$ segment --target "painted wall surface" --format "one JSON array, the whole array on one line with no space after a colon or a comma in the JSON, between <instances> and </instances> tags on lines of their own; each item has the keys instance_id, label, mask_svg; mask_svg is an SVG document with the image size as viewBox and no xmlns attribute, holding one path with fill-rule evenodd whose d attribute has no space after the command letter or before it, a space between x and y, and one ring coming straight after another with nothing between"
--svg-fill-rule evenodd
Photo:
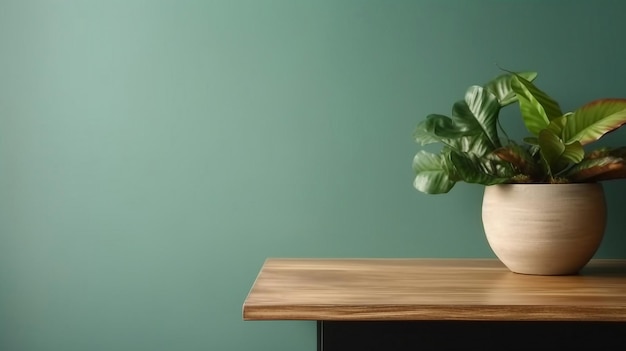
<instances>
[{"instance_id":1,"label":"painted wall surface","mask_svg":"<svg viewBox=\"0 0 626 351\"><path fill-rule=\"evenodd\" d=\"M240 307L266 257L494 257L485 241L480 220L481 186L458 184L449 195L429 196L413 190L411 160L418 147L411 138L414 126L428 113L448 113L470 84L481 84L501 72L496 65L515 70L537 70L540 84L568 111L593 98L626 95L624 1L526 1L464 0L448 1L314 0L0 0L0 351L315 350L314 322L243 322ZM607 233L597 257L626 257L626 219L623 215L626 182L606 183L610 209ZM626 133L617 131L606 142L625 142Z\"/></svg>"}]
</instances>

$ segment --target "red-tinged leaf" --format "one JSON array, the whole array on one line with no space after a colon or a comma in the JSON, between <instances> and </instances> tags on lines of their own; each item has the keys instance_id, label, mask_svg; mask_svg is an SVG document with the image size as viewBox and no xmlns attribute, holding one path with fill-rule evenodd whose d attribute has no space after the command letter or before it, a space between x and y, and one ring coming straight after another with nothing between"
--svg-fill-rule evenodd
<instances>
[{"instance_id":1,"label":"red-tinged leaf","mask_svg":"<svg viewBox=\"0 0 626 351\"><path fill-rule=\"evenodd\" d=\"M590 158L585 159L568 171L566 177L574 181L579 182L583 181L587 182L626 177L626 170L624 160L623 158L607 156L589 159Z\"/></svg>"},{"instance_id":2,"label":"red-tinged leaf","mask_svg":"<svg viewBox=\"0 0 626 351\"><path fill-rule=\"evenodd\" d=\"M622 179L626 178L626 164L622 163L621 163L619 167L615 167L609 171L603 173L598 175L598 176L591 178L590 181L595 181L593 182L618 179Z\"/></svg>"},{"instance_id":3,"label":"red-tinged leaf","mask_svg":"<svg viewBox=\"0 0 626 351\"><path fill-rule=\"evenodd\" d=\"M504 161L508 162L514 166L524 174L531 175L536 172L535 167L536 165L529 152L525 149L515 144L512 144L505 147L500 148L494 151L494 154L500 159Z\"/></svg>"},{"instance_id":4,"label":"red-tinged leaf","mask_svg":"<svg viewBox=\"0 0 626 351\"><path fill-rule=\"evenodd\" d=\"M591 102L583 106L567 117L568 120L563 130L563 139L566 143L578 140L583 145L596 141L609 132L616 130L626 123L626 99L599 99Z\"/></svg>"}]
</instances>

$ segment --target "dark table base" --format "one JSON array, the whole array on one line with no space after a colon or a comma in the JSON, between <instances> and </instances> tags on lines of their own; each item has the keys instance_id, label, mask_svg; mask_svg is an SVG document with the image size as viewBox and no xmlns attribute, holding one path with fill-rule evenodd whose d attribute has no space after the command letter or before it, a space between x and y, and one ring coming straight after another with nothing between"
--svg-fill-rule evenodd
<instances>
[{"instance_id":1,"label":"dark table base","mask_svg":"<svg viewBox=\"0 0 626 351\"><path fill-rule=\"evenodd\" d=\"M317 325L318 333L318 351L344 351L348 350L371 351L400 351L468 349L486 351L523 349L528 350L565 350L569 349L610 350L622 349L626 335L626 323L606 322L545 322L525 321L505 322L483 321L431 321L365 322L319 321Z\"/></svg>"}]
</instances>

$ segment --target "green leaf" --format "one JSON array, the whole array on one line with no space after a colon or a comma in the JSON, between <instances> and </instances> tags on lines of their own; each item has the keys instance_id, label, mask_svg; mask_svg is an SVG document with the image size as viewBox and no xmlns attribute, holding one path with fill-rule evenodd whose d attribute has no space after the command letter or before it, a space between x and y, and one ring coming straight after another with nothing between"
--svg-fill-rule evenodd
<instances>
[{"instance_id":1,"label":"green leaf","mask_svg":"<svg viewBox=\"0 0 626 351\"><path fill-rule=\"evenodd\" d=\"M573 142L565 145L565 149L562 155L561 154L561 159L567 162L575 164L580 162L584 157L585 152L581 143L577 141Z\"/></svg>"},{"instance_id":2,"label":"green leaf","mask_svg":"<svg viewBox=\"0 0 626 351\"><path fill-rule=\"evenodd\" d=\"M457 139L469 135L476 134L481 131L474 127L457 123L449 117L442 115L432 114L419 124L417 130L423 133L416 135L416 140L424 144L424 142L440 141L449 144L451 139Z\"/></svg>"},{"instance_id":3,"label":"green leaf","mask_svg":"<svg viewBox=\"0 0 626 351\"><path fill-rule=\"evenodd\" d=\"M541 155L543 159L548 166L551 174L553 176L564 169L570 163L578 163L584 158L584 150L580 142L573 142L566 145L551 129L545 129L540 132L538 137Z\"/></svg>"},{"instance_id":4,"label":"green leaf","mask_svg":"<svg viewBox=\"0 0 626 351\"><path fill-rule=\"evenodd\" d=\"M539 143L538 138L536 137L524 137L523 140L526 143L530 145L538 145Z\"/></svg>"},{"instance_id":5,"label":"green leaf","mask_svg":"<svg viewBox=\"0 0 626 351\"><path fill-rule=\"evenodd\" d=\"M503 177L493 173L490 173L489 170L493 171L497 168L486 159L482 159L477 156L452 152L450 156L451 161L455 168L456 172L462 181L469 183L476 183L484 185L490 185L504 183L511 179L508 177Z\"/></svg>"},{"instance_id":6,"label":"green leaf","mask_svg":"<svg viewBox=\"0 0 626 351\"><path fill-rule=\"evenodd\" d=\"M551 120L546 128L550 130L553 133L558 136L562 136L561 135L565 126L567 122L567 115L563 115L563 116L558 117Z\"/></svg>"},{"instance_id":7,"label":"green leaf","mask_svg":"<svg viewBox=\"0 0 626 351\"><path fill-rule=\"evenodd\" d=\"M474 153L480 155L488 153L492 148L491 144L487 142L484 135L482 135L482 129L470 123L464 122L458 118L452 119L446 116L433 114L428 116L426 120L420 122L415 130L414 135L415 141L423 145L439 142L459 152ZM463 100L458 104L466 104Z\"/></svg>"},{"instance_id":8,"label":"green leaf","mask_svg":"<svg viewBox=\"0 0 626 351\"><path fill-rule=\"evenodd\" d=\"M495 96L501 106L505 106L517 101L517 97L515 93L511 87L511 79L514 74L506 73L498 76L486 84L485 83L484 88ZM535 72L520 72L516 73L529 81L534 80L538 74Z\"/></svg>"},{"instance_id":9,"label":"green leaf","mask_svg":"<svg viewBox=\"0 0 626 351\"><path fill-rule=\"evenodd\" d=\"M497 133L497 120L500 109L500 106L495 96L485 89L479 86L472 86L467 90L464 101L460 101L454 104L452 112L455 124L461 129L467 131L475 131L476 138L488 144L488 150L492 150L500 146L500 142Z\"/></svg>"},{"instance_id":10,"label":"green leaf","mask_svg":"<svg viewBox=\"0 0 626 351\"><path fill-rule=\"evenodd\" d=\"M547 128L551 120L563 115L557 102L542 91L529 81L519 76L513 76L511 83L511 87L518 97L520 109L525 126L532 134L537 135L544 129Z\"/></svg>"},{"instance_id":11,"label":"green leaf","mask_svg":"<svg viewBox=\"0 0 626 351\"><path fill-rule=\"evenodd\" d=\"M450 168L447 164L445 153L439 154L433 154L422 150L415 155L413 162L413 168L415 172L414 187L419 191L428 194L440 194L449 192L455 184L455 181L450 179Z\"/></svg>"},{"instance_id":12,"label":"green leaf","mask_svg":"<svg viewBox=\"0 0 626 351\"><path fill-rule=\"evenodd\" d=\"M413 134L413 137L416 142L421 145L425 145L434 143L441 142L440 138L432 134L428 129L427 120L422 120L424 121L419 122Z\"/></svg>"},{"instance_id":13,"label":"green leaf","mask_svg":"<svg viewBox=\"0 0 626 351\"><path fill-rule=\"evenodd\" d=\"M599 99L591 102L581 107L568 117L567 123L563 131L563 140L570 142L576 140L585 145L598 140L607 133L612 131L626 124L626 99Z\"/></svg>"},{"instance_id":14,"label":"green leaf","mask_svg":"<svg viewBox=\"0 0 626 351\"><path fill-rule=\"evenodd\" d=\"M558 162L561 156L565 150L565 146L557 135L553 133L548 129L543 129L539 134L538 139L542 157L551 170L554 168Z\"/></svg>"}]
</instances>

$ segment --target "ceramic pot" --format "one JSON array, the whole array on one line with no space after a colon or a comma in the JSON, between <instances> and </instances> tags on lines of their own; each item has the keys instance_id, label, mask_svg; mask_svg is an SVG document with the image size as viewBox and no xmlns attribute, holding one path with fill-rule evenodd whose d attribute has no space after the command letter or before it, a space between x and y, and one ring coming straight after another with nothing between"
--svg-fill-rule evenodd
<instances>
[{"instance_id":1,"label":"ceramic pot","mask_svg":"<svg viewBox=\"0 0 626 351\"><path fill-rule=\"evenodd\" d=\"M581 184L504 184L485 187L482 209L482 220L487 240L491 248L500 261L510 270L516 273L540 275L569 275L578 273L595 254L603 238L606 224L606 206L603 186L599 183L583 183Z\"/></svg>"}]
</instances>

